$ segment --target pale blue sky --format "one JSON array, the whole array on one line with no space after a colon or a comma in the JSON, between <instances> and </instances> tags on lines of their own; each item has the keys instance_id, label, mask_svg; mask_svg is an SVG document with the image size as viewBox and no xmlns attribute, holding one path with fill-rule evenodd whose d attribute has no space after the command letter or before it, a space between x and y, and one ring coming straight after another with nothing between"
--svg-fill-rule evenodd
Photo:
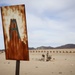
<instances>
[{"instance_id":1,"label":"pale blue sky","mask_svg":"<svg viewBox=\"0 0 75 75\"><path fill-rule=\"evenodd\" d=\"M54 47L59 46L64 44L73 43L75 44L75 0L0 0L0 6L14 5L19 4L25 4L26 12L27 27L28 31L28 38L29 46L31 47L46 46L52 46ZM4 45L3 38L1 19L0 20L0 49L4 49Z\"/></svg>"}]
</instances>

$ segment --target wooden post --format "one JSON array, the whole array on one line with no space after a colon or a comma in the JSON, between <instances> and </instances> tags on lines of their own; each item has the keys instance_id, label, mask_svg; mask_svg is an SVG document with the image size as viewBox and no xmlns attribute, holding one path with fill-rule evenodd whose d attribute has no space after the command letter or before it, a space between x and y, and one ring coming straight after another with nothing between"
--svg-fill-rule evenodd
<instances>
[{"instance_id":1,"label":"wooden post","mask_svg":"<svg viewBox=\"0 0 75 75\"><path fill-rule=\"evenodd\" d=\"M16 70L15 75L19 75L20 71L20 60L16 60Z\"/></svg>"}]
</instances>

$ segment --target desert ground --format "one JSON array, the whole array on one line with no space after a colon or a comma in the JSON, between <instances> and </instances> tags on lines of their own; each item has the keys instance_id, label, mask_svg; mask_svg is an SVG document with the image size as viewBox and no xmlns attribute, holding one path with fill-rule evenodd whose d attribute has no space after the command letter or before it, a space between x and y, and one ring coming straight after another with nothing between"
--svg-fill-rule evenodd
<instances>
[{"instance_id":1,"label":"desert ground","mask_svg":"<svg viewBox=\"0 0 75 75\"><path fill-rule=\"evenodd\" d=\"M42 53L41 52L39 53L40 52L34 53L36 52L32 53L34 52L31 53L29 50L29 54L30 60L28 61L20 61L20 75L75 75L75 53L60 53L62 52L58 53L50 53L48 54L52 57L50 61L43 60L45 61L41 60L42 58L42 54L44 54L45 55L45 59L46 59L46 53L48 52ZM17 60L6 60L5 57L5 52L0 52L0 75L15 75L16 61ZM75 52L75 49L73 49L74 50Z\"/></svg>"}]
</instances>

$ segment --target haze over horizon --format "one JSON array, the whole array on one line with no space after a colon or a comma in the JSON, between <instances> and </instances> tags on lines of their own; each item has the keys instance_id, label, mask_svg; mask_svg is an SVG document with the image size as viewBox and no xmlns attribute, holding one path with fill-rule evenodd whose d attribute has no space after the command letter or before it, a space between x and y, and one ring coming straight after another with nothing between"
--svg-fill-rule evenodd
<instances>
[{"instance_id":1,"label":"haze over horizon","mask_svg":"<svg viewBox=\"0 0 75 75\"><path fill-rule=\"evenodd\" d=\"M13 5L21 4L25 4L26 16L27 25L28 37L28 41L29 47L33 47L46 46L50 46L54 47L59 46L66 44L75 44L75 0L30 0L32 1L24 0L1 0L0 3L0 7L4 6ZM4 49L5 48L4 45L3 31L2 28L1 13L1 9L0 12L0 49Z\"/></svg>"}]
</instances>

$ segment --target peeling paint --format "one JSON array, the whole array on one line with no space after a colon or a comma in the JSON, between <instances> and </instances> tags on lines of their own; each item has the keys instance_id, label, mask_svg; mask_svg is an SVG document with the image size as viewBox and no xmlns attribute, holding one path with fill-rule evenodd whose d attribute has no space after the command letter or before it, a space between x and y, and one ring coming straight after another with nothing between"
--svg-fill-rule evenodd
<instances>
[{"instance_id":1,"label":"peeling paint","mask_svg":"<svg viewBox=\"0 0 75 75\"><path fill-rule=\"evenodd\" d=\"M6 51L6 59L17 60L29 60L28 44L27 32L26 23L25 6L24 5L16 5L12 6L5 6L1 8L2 16L2 22L4 34L5 47Z\"/></svg>"}]
</instances>

